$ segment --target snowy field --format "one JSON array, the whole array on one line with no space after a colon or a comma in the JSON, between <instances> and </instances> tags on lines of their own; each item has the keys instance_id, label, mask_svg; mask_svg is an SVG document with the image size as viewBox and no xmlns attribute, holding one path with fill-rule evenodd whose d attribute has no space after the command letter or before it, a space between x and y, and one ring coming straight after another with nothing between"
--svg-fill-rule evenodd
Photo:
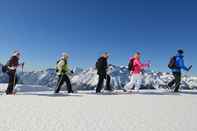
<instances>
[{"instance_id":1,"label":"snowy field","mask_svg":"<svg viewBox=\"0 0 197 131\"><path fill-rule=\"evenodd\" d=\"M18 94L14 96L10 96L0 95L0 131L197 131L197 91L184 91L181 93L173 94L163 90L163 91L146 90L139 93L127 94L119 92L112 94L97 95L92 92L94 91L81 91L76 94L71 95L65 94L56 95L52 94L52 91L30 92L18 92Z\"/></svg>"}]
</instances>

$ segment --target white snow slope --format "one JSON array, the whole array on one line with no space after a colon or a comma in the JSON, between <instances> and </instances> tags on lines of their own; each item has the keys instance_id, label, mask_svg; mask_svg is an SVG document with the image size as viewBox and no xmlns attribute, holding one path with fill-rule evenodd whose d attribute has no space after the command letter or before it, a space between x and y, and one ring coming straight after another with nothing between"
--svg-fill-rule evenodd
<instances>
[{"instance_id":1,"label":"white snow slope","mask_svg":"<svg viewBox=\"0 0 197 131\"><path fill-rule=\"evenodd\" d=\"M0 95L0 131L197 131L197 127L196 123L197 119L197 91L185 91L179 94L168 93L165 91L147 90L143 90L139 93L129 94L119 93L116 95L111 95L107 94L103 95L97 95L88 91L82 91L77 94L69 95L64 94L58 95L53 95L51 91L45 92L30 92L20 93L15 96L10 96Z\"/></svg>"}]
</instances>

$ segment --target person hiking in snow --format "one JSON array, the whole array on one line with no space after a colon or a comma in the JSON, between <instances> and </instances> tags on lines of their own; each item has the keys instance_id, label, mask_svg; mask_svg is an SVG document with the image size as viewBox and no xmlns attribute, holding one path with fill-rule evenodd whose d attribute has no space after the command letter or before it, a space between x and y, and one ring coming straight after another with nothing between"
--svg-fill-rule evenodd
<instances>
[{"instance_id":1,"label":"person hiking in snow","mask_svg":"<svg viewBox=\"0 0 197 131\"><path fill-rule=\"evenodd\" d=\"M111 91L112 91L112 89L110 83L111 79L110 75L107 74L108 67L108 63L107 61L109 57L108 53L103 53L99 59L97 60L96 65L97 73L99 77L98 84L97 83L96 93L100 93L103 87L104 79L106 79L106 90Z\"/></svg>"},{"instance_id":2,"label":"person hiking in snow","mask_svg":"<svg viewBox=\"0 0 197 131\"><path fill-rule=\"evenodd\" d=\"M16 50L8 61L6 65L7 71L6 71L9 77L9 81L8 86L6 92L7 96L8 95L15 93L13 92L14 88L16 85L18 81L18 79L16 73L17 67L22 66L23 68L24 64L25 63L19 64L20 57L20 53L17 51Z\"/></svg>"},{"instance_id":3,"label":"person hiking in snow","mask_svg":"<svg viewBox=\"0 0 197 131\"><path fill-rule=\"evenodd\" d=\"M184 56L184 51L181 49L180 48L177 52L177 55L171 58L170 62L168 66L172 71L172 73L174 77L174 79L168 84L168 88L169 87L171 88L175 83L175 87L174 92L179 92L179 90L181 83L181 71L182 69L186 71L191 71L189 70L193 67L191 66L188 68L186 67L184 63L184 58L183 60Z\"/></svg>"},{"instance_id":4,"label":"person hiking in snow","mask_svg":"<svg viewBox=\"0 0 197 131\"><path fill-rule=\"evenodd\" d=\"M64 83L65 81L67 85L68 94L69 93L73 93L72 86L70 80L70 78L68 76L69 71L68 62L68 58L69 58L68 54L64 53L63 54L63 55L57 63L56 67L56 71L59 78L57 84L57 86L55 90L55 93L59 93L59 92L61 88ZM70 72L73 73L73 71Z\"/></svg>"},{"instance_id":5,"label":"person hiking in snow","mask_svg":"<svg viewBox=\"0 0 197 131\"><path fill-rule=\"evenodd\" d=\"M135 89L138 90L139 90L142 83L142 72L144 69L145 68L150 66L150 64L142 64L140 60L141 54L140 52L136 52L133 57L129 60L129 65L128 69L129 69L131 75L130 80L130 82L125 86L125 90L128 91L128 90L133 88L135 85Z\"/></svg>"}]
</instances>

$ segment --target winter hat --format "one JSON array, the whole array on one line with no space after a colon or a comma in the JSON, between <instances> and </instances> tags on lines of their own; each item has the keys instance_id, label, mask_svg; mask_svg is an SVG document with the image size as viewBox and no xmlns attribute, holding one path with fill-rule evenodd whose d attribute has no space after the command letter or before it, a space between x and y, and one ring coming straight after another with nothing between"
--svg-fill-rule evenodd
<instances>
[{"instance_id":1,"label":"winter hat","mask_svg":"<svg viewBox=\"0 0 197 131\"><path fill-rule=\"evenodd\" d=\"M68 54L64 52L63 54L62 52L62 58L66 59L65 58L67 59L69 56Z\"/></svg>"},{"instance_id":2,"label":"winter hat","mask_svg":"<svg viewBox=\"0 0 197 131\"><path fill-rule=\"evenodd\" d=\"M138 55L142 55L141 54L139 51L135 53Z\"/></svg>"},{"instance_id":3,"label":"winter hat","mask_svg":"<svg viewBox=\"0 0 197 131\"><path fill-rule=\"evenodd\" d=\"M180 54L183 54L185 52L181 49L180 49L176 51Z\"/></svg>"},{"instance_id":4,"label":"winter hat","mask_svg":"<svg viewBox=\"0 0 197 131\"><path fill-rule=\"evenodd\" d=\"M20 55L20 52L16 50L16 51L13 52L12 56L16 56Z\"/></svg>"}]
</instances>

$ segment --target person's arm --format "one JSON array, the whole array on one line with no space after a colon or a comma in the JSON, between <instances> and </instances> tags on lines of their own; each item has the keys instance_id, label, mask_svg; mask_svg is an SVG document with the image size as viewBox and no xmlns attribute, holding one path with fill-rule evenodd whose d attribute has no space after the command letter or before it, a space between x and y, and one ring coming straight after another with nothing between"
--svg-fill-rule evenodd
<instances>
[{"instance_id":1,"label":"person's arm","mask_svg":"<svg viewBox=\"0 0 197 131\"><path fill-rule=\"evenodd\" d=\"M106 70L108 68L108 64L107 60L103 59L101 63L101 67Z\"/></svg>"},{"instance_id":2,"label":"person's arm","mask_svg":"<svg viewBox=\"0 0 197 131\"><path fill-rule=\"evenodd\" d=\"M106 60L105 64L105 68L108 69L109 66L107 60Z\"/></svg>"},{"instance_id":3,"label":"person's arm","mask_svg":"<svg viewBox=\"0 0 197 131\"><path fill-rule=\"evenodd\" d=\"M143 68L150 67L150 64L142 64L142 66Z\"/></svg>"},{"instance_id":4,"label":"person's arm","mask_svg":"<svg viewBox=\"0 0 197 131\"><path fill-rule=\"evenodd\" d=\"M188 69L190 71L191 70L193 66L191 64Z\"/></svg>"},{"instance_id":5,"label":"person's arm","mask_svg":"<svg viewBox=\"0 0 197 131\"><path fill-rule=\"evenodd\" d=\"M8 66L8 69L11 70L16 70L18 68L13 66L14 67L12 67Z\"/></svg>"},{"instance_id":6,"label":"person's arm","mask_svg":"<svg viewBox=\"0 0 197 131\"><path fill-rule=\"evenodd\" d=\"M189 70L186 66L185 67L184 60L179 58L178 60L178 64L179 68L180 68L186 71L190 71Z\"/></svg>"},{"instance_id":7,"label":"person's arm","mask_svg":"<svg viewBox=\"0 0 197 131\"><path fill-rule=\"evenodd\" d=\"M67 63L67 67L66 71L69 73L74 74L74 72L72 68L71 70L68 64Z\"/></svg>"},{"instance_id":8,"label":"person's arm","mask_svg":"<svg viewBox=\"0 0 197 131\"><path fill-rule=\"evenodd\" d=\"M12 70L16 70L19 65L18 61L20 60L15 56L14 56L12 57L11 57L7 64L8 65L8 69Z\"/></svg>"},{"instance_id":9,"label":"person's arm","mask_svg":"<svg viewBox=\"0 0 197 131\"><path fill-rule=\"evenodd\" d=\"M140 67L142 68L140 69L143 69L150 66L149 64L142 64L140 60L135 60L134 63L134 65L136 65Z\"/></svg>"}]
</instances>

